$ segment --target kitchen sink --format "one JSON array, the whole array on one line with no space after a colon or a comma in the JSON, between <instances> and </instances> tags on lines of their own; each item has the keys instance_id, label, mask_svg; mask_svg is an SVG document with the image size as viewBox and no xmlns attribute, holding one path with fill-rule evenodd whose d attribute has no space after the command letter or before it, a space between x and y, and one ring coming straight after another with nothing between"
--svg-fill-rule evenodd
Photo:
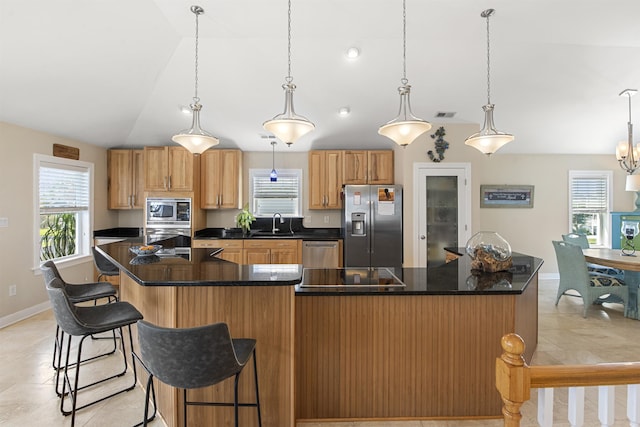
<instances>
[{"instance_id":1,"label":"kitchen sink","mask_svg":"<svg viewBox=\"0 0 640 427\"><path fill-rule=\"evenodd\" d=\"M287 231L285 232L281 231L274 233L269 230L254 230L249 233L249 237L254 238L294 238L295 234L291 232Z\"/></svg>"}]
</instances>

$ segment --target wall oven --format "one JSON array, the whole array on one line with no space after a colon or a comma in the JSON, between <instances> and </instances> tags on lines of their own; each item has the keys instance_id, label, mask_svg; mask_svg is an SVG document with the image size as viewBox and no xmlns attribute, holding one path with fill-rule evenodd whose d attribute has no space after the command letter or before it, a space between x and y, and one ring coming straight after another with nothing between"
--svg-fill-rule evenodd
<instances>
[{"instance_id":1,"label":"wall oven","mask_svg":"<svg viewBox=\"0 0 640 427\"><path fill-rule=\"evenodd\" d=\"M146 228L158 229L165 228L191 229L192 200L189 198L146 198Z\"/></svg>"}]
</instances>

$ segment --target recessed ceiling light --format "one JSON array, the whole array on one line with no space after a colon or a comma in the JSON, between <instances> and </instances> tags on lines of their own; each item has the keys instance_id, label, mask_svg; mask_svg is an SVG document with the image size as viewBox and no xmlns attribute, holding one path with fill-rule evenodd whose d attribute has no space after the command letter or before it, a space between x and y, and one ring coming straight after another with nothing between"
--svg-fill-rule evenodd
<instances>
[{"instance_id":1,"label":"recessed ceiling light","mask_svg":"<svg viewBox=\"0 0 640 427\"><path fill-rule=\"evenodd\" d=\"M186 115L190 115L192 112L191 108L188 106L181 105L180 108L179 108L182 113Z\"/></svg>"},{"instance_id":2,"label":"recessed ceiling light","mask_svg":"<svg viewBox=\"0 0 640 427\"><path fill-rule=\"evenodd\" d=\"M355 59L359 57L360 53L359 49L356 47L351 47L347 50L346 54L347 58L351 59Z\"/></svg>"},{"instance_id":3,"label":"recessed ceiling light","mask_svg":"<svg viewBox=\"0 0 640 427\"><path fill-rule=\"evenodd\" d=\"M350 113L350 108L348 107L341 107L338 112L339 116L344 117L348 116Z\"/></svg>"}]
</instances>

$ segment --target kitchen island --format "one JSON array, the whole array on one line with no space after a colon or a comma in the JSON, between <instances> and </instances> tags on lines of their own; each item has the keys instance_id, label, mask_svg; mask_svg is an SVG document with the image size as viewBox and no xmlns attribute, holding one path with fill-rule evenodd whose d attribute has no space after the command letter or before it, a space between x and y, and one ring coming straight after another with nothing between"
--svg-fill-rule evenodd
<instances>
[{"instance_id":1,"label":"kitchen island","mask_svg":"<svg viewBox=\"0 0 640 427\"><path fill-rule=\"evenodd\" d=\"M122 274L121 297L135 305L151 323L173 327L187 327L222 321L228 322L233 337L252 337L258 339L257 356L264 427L294 426L296 421L318 419L499 417L501 400L495 389L493 367L500 350L500 337L507 332L518 332L528 344L526 357L529 362L537 341L537 275L542 259L516 254L512 271L474 276L464 258L430 269L395 268L390 272L403 285L393 286L385 279L383 285L346 287L337 282L349 282L356 273L360 286L369 273L355 272L351 269L305 269L305 279L300 265L237 265L210 257L211 249L190 249L189 257L164 257L151 264L140 264L128 251L129 241L104 245L101 250L120 267ZM181 419L181 397L174 389L164 386L161 390L160 410L169 426L178 426ZM190 407L190 418L199 425L225 425L231 422L233 410ZM230 387L212 388L193 392L193 398L209 399L232 396ZM240 385L241 399L252 401L250 366ZM257 425L254 411L245 408L241 413L242 425ZM306 287L312 281L320 283L320 287Z\"/></svg>"}]
</instances>

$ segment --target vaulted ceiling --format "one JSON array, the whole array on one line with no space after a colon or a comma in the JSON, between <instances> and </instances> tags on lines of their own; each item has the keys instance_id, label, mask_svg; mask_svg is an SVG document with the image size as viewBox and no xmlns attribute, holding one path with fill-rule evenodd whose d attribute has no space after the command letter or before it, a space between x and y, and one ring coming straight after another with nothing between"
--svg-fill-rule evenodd
<instances>
[{"instance_id":1,"label":"vaulted ceiling","mask_svg":"<svg viewBox=\"0 0 640 427\"><path fill-rule=\"evenodd\" d=\"M287 73L287 0L137 0L133 1L41 0L0 0L0 120L106 147L134 147L171 144L170 137L190 125L190 117L179 110L191 102L194 90L195 17L188 8L197 3L206 10L200 18L199 95L203 106L201 126L221 139L221 146L253 151L271 150L262 123L283 111L284 95L281 86ZM412 87L411 104L416 115L433 123L483 123L482 105L486 103L486 22L479 14L486 8L497 9L491 20L491 95L497 128L514 134L517 138L498 153L613 153L617 141L626 139L628 112L627 98L617 96L623 89L640 87L640 0L407 0L407 76ZM377 134L378 127L397 115L399 99L397 91L402 75L402 0L292 0L292 75L297 88L294 98L296 111L313 121L317 129L289 148L279 145L278 150L305 151L312 148L389 147L394 143ZM344 52L353 45L362 53L356 61L347 59ZM640 117L640 96L632 98L635 117ZM336 114L341 107L348 107L352 113L344 119ZM455 112L453 118L436 118L437 112Z\"/></svg>"}]
</instances>

